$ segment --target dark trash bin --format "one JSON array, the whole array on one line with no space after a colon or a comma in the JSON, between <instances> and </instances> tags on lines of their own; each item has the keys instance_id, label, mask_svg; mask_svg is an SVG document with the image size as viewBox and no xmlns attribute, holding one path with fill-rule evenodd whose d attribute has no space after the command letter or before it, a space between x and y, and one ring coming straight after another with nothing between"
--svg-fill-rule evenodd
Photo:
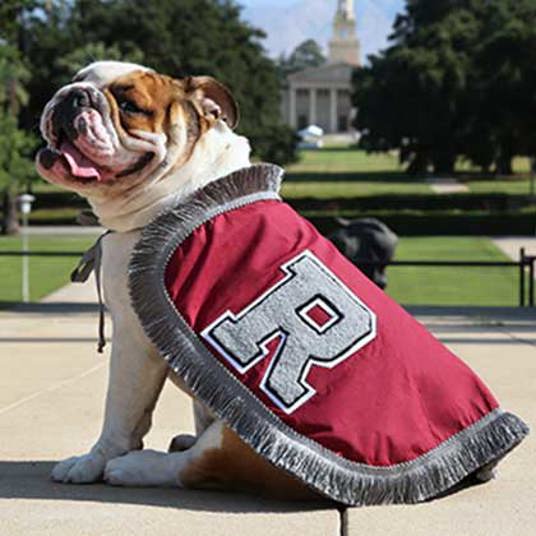
<instances>
[{"instance_id":1,"label":"dark trash bin","mask_svg":"<svg viewBox=\"0 0 536 536\"><path fill-rule=\"evenodd\" d=\"M334 232L329 238L341 252L357 266L361 271L381 288L385 289L387 285L386 264L393 259L398 241L398 236L384 223L374 218L365 218L351 221L342 219L337 220L341 228ZM364 261L381 263L375 266L363 264Z\"/></svg>"}]
</instances>

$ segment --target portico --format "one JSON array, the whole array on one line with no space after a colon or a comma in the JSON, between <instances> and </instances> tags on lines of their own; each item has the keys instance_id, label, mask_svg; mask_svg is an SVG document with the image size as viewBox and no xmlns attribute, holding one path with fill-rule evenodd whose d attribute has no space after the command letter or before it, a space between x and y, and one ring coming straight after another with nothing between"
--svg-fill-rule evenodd
<instances>
[{"instance_id":1,"label":"portico","mask_svg":"<svg viewBox=\"0 0 536 536\"><path fill-rule=\"evenodd\" d=\"M345 132L350 129L352 116L351 91L351 79L352 67L346 64L330 64L315 68L308 69L289 76L287 80L288 88L283 96L283 114L288 124L294 128L301 129L313 124L320 126L326 133Z\"/></svg>"}]
</instances>

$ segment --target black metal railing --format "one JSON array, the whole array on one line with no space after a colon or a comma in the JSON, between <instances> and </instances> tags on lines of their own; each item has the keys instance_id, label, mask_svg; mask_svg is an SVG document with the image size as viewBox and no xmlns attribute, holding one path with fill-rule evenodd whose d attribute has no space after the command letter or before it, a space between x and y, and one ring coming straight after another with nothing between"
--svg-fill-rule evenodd
<instances>
[{"instance_id":1,"label":"black metal railing","mask_svg":"<svg viewBox=\"0 0 536 536\"><path fill-rule=\"evenodd\" d=\"M536 265L536 256L527 255L525 248L520 248L519 261L469 261L447 260L442 261L426 260L415 260L393 261L388 263L369 261L365 260L356 262L355 264L371 266L428 267L452 267L483 268L504 267L517 268L519 277L519 307L535 307L535 287ZM0 251L0 257L20 257L24 256L33 257L81 257L85 252L41 251L31 251L25 252L12 250L10 251Z\"/></svg>"},{"instance_id":2,"label":"black metal railing","mask_svg":"<svg viewBox=\"0 0 536 536\"><path fill-rule=\"evenodd\" d=\"M391 261L387 263L363 260L354 260L355 264L366 266L380 267L387 266L425 267L466 267L483 268L504 267L517 268L519 276L519 307L535 307L535 296L536 256L527 255L525 248L520 248L519 261L468 261L446 260L442 261L424 260Z\"/></svg>"}]
</instances>

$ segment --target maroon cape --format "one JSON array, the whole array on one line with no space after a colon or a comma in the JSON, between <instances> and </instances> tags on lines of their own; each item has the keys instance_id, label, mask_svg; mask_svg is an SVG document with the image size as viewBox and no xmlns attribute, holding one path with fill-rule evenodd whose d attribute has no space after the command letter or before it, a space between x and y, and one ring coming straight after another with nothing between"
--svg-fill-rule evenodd
<instances>
[{"instance_id":1,"label":"maroon cape","mask_svg":"<svg viewBox=\"0 0 536 536\"><path fill-rule=\"evenodd\" d=\"M275 166L261 165L240 171L215 182L146 228L131 261L130 290L133 303L145 330L176 373L182 377L196 395L262 456L332 499L349 504L369 504L415 502L435 496L515 447L527 433L526 425L514 415L502 411L492 394L475 373L365 276L277 195L281 173Z\"/></svg>"}]
</instances>

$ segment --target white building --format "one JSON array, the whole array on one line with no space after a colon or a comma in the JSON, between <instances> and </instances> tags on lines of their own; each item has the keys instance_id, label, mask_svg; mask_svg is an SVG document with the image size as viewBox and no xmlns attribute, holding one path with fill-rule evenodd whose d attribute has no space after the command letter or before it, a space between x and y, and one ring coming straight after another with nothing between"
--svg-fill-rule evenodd
<instances>
[{"instance_id":1,"label":"white building","mask_svg":"<svg viewBox=\"0 0 536 536\"><path fill-rule=\"evenodd\" d=\"M302 129L310 125L318 125L327 133L349 132L351 125L354 112L351 101L351 81L353 69L360 65L360 45L357 35L353 4L353 0L338 0L338 7L334 18L332 38L329 43L328 63L319 67L310 68L290 75L287 79L287 88L283 91L282 102L282 112L284 121L295 129Z\"/></svg>"}]
</instances>

